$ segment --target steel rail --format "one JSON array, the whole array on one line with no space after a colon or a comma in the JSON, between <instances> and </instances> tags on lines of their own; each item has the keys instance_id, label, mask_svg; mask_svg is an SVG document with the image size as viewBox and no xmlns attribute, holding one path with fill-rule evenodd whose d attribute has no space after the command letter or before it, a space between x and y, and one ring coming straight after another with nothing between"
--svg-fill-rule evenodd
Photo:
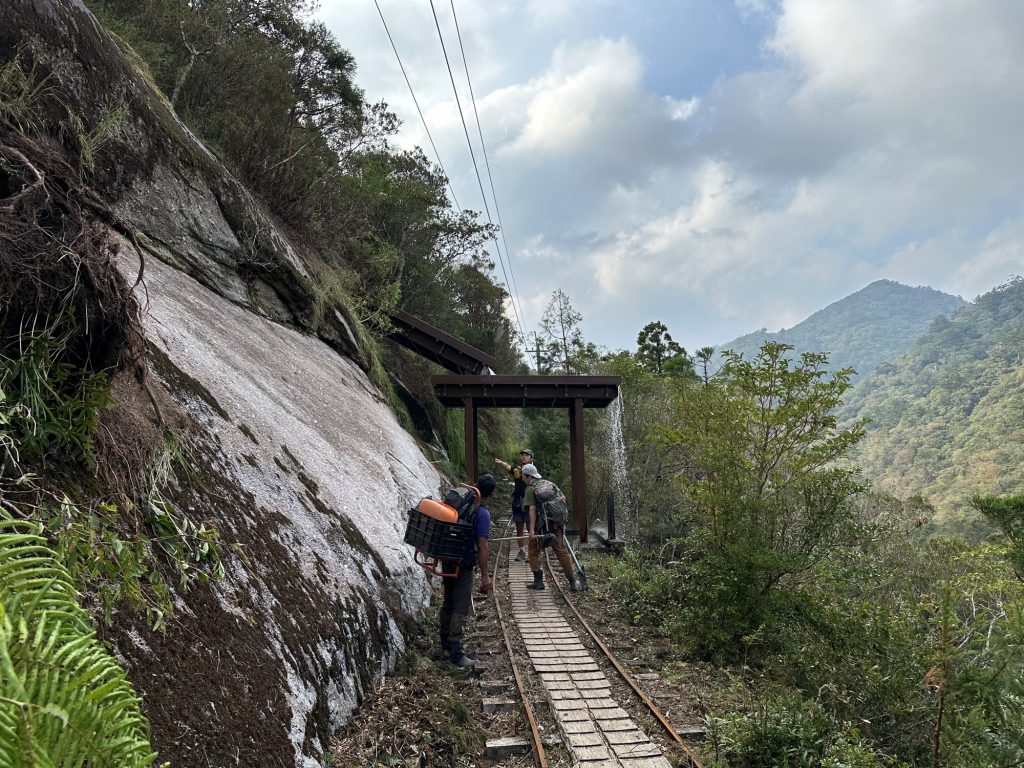
<instances>
[{"instance_id":1,"label":"steel rail","mask_svg":"<svg viewBox=\"0 0 1024 768\"><path fill-rule=\"evenodd\" d=\"M511 667L524 712L530 726L533 747L534 763L537 768L549 768L540 732L536 718L516 663L516 660L508 630L501 607L501 603L497 590L497 576L500 560L501 552L507 539L503 539L499 544L495 559L492 575L492 590L499 624L501 628ZM506 530L507 534L511 529L511 518Z\"/></svg>"},{"instance_id":2,"label":"steel rail","mask_svg":"<svg viewBox=\"0 0 1024 768\"><path fill-rule=\"evenodd\" d=\"M590 625L566 594L564 589L555 576L554 570L551 564L549 551L545 551L545 563L547 567L550 582L555 584L564 602L579 621L601 651L623 679L644 703L654 717L673 740L683 751L689 761L691 768L705 768L701 762L691 750L656 704L639 686L633 677Z\"/></svg>"}]
</instances>

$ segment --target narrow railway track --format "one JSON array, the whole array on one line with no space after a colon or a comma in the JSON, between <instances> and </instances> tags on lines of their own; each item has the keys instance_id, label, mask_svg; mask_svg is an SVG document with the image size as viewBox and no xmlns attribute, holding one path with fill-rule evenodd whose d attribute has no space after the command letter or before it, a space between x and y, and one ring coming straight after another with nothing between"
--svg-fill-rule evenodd
<instances>
[{"instance_id":1,"label":"narrow railway track","mask_svg":"<svg viewBox=\"0 0 1024 768\"><path fill-rule=\"evenodd\" d=\"M603 655L616 671L620 677L643 703L654 718L670 738L684 754L691 768L704 768L703 764L650 696L646 694L631 674L567 596L564 588L555 576L548 554L545 551L545 563L549 576L548 582L555 585L565 605L592 639Z\"/></svg>"},{"instance_id":2,"label":"narrow railway track","mask_svg":"<svg viewBox=\"0 0 1024 768\"><path fill-rule=\"evenodd\" d=\"M515 653L510 636L509 627L502 608L498 585L498 573L501 562L502 551L508 542L504 540L499 543L498 550L495 554L492 576L493 593L497 617L502 633L522 710L530 728L530 738L532 745L532 752L536 768L548 768L548 763L541 734L532 704L526 692L522 676L519 671ZM506 537L511 530L511 519L506 530Z\"/></svg>"},{"instance_id":3,"label":"narrow railway track","mask_svg":"<svg viewBox=\"0 0 1024 768\"><path fill-rule=\"evenodd\" d=\"M580 768L612 766L668 766L661 749L649 741L633 745L644 749L634 757L621 751L622 736L640 742L639 730L625 709L644 710L664 729L668 742L676 748L675 756L691 768L704 768L703 764L677 732L654 700L643 691L626 668L571 601L548 563L548 584L554 584L568 613L571 624L563 621L566 611L553 601L537 612L540 619L528 614L527 625L517 626L516 605L522 621L525 596L510 585L507 598L498 578L499 572L510 569L510 552L506 553L507 532L494 554L492 576L496 614L515 685L519 707L528 726L531 755L535 768L547 768L551 765L542 732L545 728L531 698L527 678L539 681L543 677L556 681L547 692L551 711L547 731L557 719L568 750L579 757ZM582 666L584 658L594 664L577 640L564 641L573 649L564 655L580 660L577 664L568 661L563 673L558 665L560 638L567 637L573 623L587 634L600 654L602 661L632 693L634 701L617 703L608 699L611 685L597 666ZM583 708L595 706L594 701L610 701L606 719L600 722L601 712L597 712L600 728L585 734L582 722L564 722L580 714L569 709L578 703ZM547 621L557 626L552 633L554 640L542 640L551 653L550 657L540 657L526 645L526 653L513 642L538 637L538 625ZM581 695L564 690L574 686L586 688ZM606 734L598 739L598 731Z\"/></svg>"}]
</instances>

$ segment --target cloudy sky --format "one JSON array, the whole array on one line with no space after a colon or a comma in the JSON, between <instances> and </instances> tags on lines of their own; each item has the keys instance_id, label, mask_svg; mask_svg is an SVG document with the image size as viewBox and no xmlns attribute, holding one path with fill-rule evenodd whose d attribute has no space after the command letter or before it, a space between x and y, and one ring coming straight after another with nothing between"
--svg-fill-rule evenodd
<instances>
[{"instance_id":1,"label":"cloudy sky","mask_svg":"<svg viewBox=\"0 0 1024 768\"><path fill-rule=\"evenodd\" d=\"M644 323L660 318L687 348L723 342L761 327L777 330L881 277L936 288L971 299L1024 268L1024 1L1003 0L454 0L527 330L534 329L554 287L563 288L583 315L586 337L610 348L631 347ZM483 208L428 0L379 0L461 206ZM319 14L357 59L359 83L370 100L386 100L405 122L400 143L430 147L372 0L323 0ZM468 120L473 121L449 0L434 0Z\"/></svg>"}]
</instances>

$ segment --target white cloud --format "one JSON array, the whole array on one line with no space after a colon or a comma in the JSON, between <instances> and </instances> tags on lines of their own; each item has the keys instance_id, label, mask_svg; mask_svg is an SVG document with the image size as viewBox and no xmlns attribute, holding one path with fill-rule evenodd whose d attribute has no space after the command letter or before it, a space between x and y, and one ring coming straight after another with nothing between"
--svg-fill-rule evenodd
<instances>
[{"instance_id":1,"label":"white cloud","mask_svg":"<svg viewBox=\"0 0 1024 768\"><path fill-rule=\"evenodd\" d=\"M787 0L779 20L770 48L790 62L803 81L796 101L832 103L847 115L874 122L877 132L911 139L932 151L961 151L973 155L1011 148L1018 132L1006 119L1024 112L1024 94L1017 86L1024 74L1024 4L995 1L933 3L925 0L864 0L824 3L813 0Z\"/></svg>"},{"instance_id":2,"label":"white cloud","mask_svg":"<svg viewBox=\"0 0 1024 768\"><path fill-rule=\"evenodd\" d=\"M550 65L542 75L524 84L491 94L486 101L489 111L500 110L524 120L516 137L501 149L506 154L542 154L552 156L592 153L599 148L609 152L627 152L638 149L638 141L659 132L666 139L668 123L686 119L695 109L696 102L660 98L646 91L643 85L644 63L635 46L627 40L596 39L573 46L562 44L554 51Z\"/></svg>"},{"instance_id":3,"label":"white cloud","mask_svg":"<svg viewBox=\"0 0 1024 768\"><path fill-rule=\"evenodd\" d=\"M645 322L659 317L688 345L720 342L753 328L790 326L810 312L882 276L972 296L1024 269L1024 155L1018 147L1024 108L1024 4L997 0L933 2L929 0L736 0L731 10L751 30L769 29L747 67L722 74L702 93L676 92L646 46L678 35L672 23L655 18L650 40L624 34L614 5L573 0L463 0L458 9L527 323L535 322L553 287L569 289L596 341L613 346L630 343ZM463 204L481 207L428 7L382 3ZM369 96L384 90L408 120L406 140L426 142L382 31L356 0L327 0L357 40L367 39L366 53L355 51Z\"/></svg>"},{"instance_id":4,"label":"white cloud","mask_svg":"<svg viewBox=\"0 0 1024 768\"><path fill-rule=\"evenodd\" d=\"M909 242L892 254L885 267L886 275L898 281L913 284L920 280L920 275L932 272L941 276L933 282L933 287L971 299L991 289L1013 275L1024 273L1024 215L1018 210L1002 224L980 239L963 229L950 228L924 240Z\"/></svg>"},{"instance_id":5,"label":"white cloud","mask_svg":"<svg viewBox=\"0 0 1024 768\"><path fill-rule=\"evenodd\" d=\"M700 100L697 96L684 100L676 99L670 96L663 96L662 99L667 108L669 117L675 121L683 122L693 117L697 111L700 105Z\"/></svg>"},{"instance_id":6,"label":"white cloud","mask_svg":"<svg viewBox=\"0 0 1024 768\"><path fill-rule=\"evenodd\" d=\"M556 46L544 71L522 83L496 89L478 99L482 123L486 126L492 167L504 209L513 211L504 221L509 232L526 232L528 237L539 237L551 246L552 240L562 242L567 233L580 246L586 246L593 237L605 237L630 216L619 209L617 197L631 189L643 189L660 167L673 166L684 149L682 138L690 128L686 119L697 109L698 100L663 98L645 87L645 61L631 41L600 38Z\"/></svg>"},{"instance_id":7,"label":"white cloud","mask_svg":"<svg viewBox=\"0 0 1024 768\"><path fill-rule=\"evenodd\" d=\"M1018 216L1011 221L989 234L985 239L981 251L960 265L952 277L951 284L966 297L971 298L986 292L1014 275L1024 274L1024 218Z\"/></svg>"},{"instance_id":8,"label":"white cloud","mask_svg":"<svg viewBox=\"0 0 1024 768\"><path fill-rule=\"evenodd\" d=\"M752 16L763 16L768 14L770 10L770 6L768 0L734 0L736 6L739 11L742 18L748 18Z\"/></svg>"},{"instance_id":9,"label":"white cloud","mask_svg":"<svg viewBox=\"0 0 1024 768\"><path fill-rule=\"evenodd\" d=\"M1024 106L1024 94L1018 86L1024 73L1024 6L1003 3L833 2L794 0L783 3L769 48L781 58L779 66L720 80L701 100L703 132L697 154L728 165L731 195L702 180L694 190L683 185L678 211L619 239L642 254L639 275L652 274L669 281L676 268L746 301L714 302L723 317L746 314L752 300L770 328L791 322L793 306L814 310L819 297L856 290L859 284L883 276L972 295L1024 268L1021 246L1024 222L1017 208L1003 217L998 212L1019 199L1024 182L1024 158L1016 149ZM625 262L605 253L599 258L602 287L626 291L614 266ZM760 286L786 283L788 313L755 291ZM700 226L692 196L730 226L716 230Z\"/></svg>"}]
</instances>

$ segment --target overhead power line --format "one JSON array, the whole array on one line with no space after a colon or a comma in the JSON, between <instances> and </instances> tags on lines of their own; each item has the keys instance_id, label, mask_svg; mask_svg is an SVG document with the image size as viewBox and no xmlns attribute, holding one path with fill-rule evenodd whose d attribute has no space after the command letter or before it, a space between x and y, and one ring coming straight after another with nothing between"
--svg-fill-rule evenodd
<instances>
[{"instance_id":1,"label":"overhead power line","mask_svg":"<svg viewBox=\"0 0 1024 768\"><path fill-rule=\"evenodd\" d=\"M443 37L440 27L434 0L430 0L430 4L454 94L457 107L472 161L488 220L492 227L494 226L482 180L465 119ZM525 331L517 304L516 298L513 293L514 287L509 278L501 250L496 237L492 237L506 283L508 287L513 311L524 343L526 338Z\"/></svg>"},{"instance_id":2,"label":"overhead power line","mask_svg":"<svg viewBox=\"0 0 1024 768\"><path fill-rule=\"evenodd\" d=\"M444 166L413 88L385 19L378 0L373 0L396 58L428 138L438 163L445 176L450 194L457 210L463 211L454 192L450 178Z\"/></svg>"},{"instance_id":3,"label":"overhead power line","mask_svg":"<svg viewBox=\"0 0 1024 768\"><path fill-rule=\"evenodd\" d=\"M485 162L485 168L488 178L502 240L505 247L505 256L512 281L512 285L516 298L520 297L516 281L510 249L507 242L506 232L502 220L497 196L490 167L488 154L476 103L466 56L460 29L454 4L454 0L450 0L450 3L465 71L475 119ZM522 312L521 301L520 299L520 311Z\"/></svg>"}]
</instances>

